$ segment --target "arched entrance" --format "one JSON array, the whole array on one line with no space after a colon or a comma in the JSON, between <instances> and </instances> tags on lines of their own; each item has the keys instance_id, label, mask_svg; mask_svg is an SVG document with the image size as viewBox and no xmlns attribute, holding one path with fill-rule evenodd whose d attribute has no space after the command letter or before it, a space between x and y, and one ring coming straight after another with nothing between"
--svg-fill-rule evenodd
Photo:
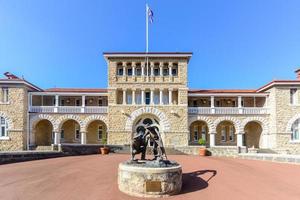
<instances>
[{"instance_id":1,"label":"arched entrance","mask_svg":"<svg viewBox=\"0 0 300 200\"><path fill-rule=\"evenodd\" d=\"M194 121L190 126L190 132L189 143L192 144L198 144L199 139L204 139L206 142L206 144L209 144L209 138L208 131L209 131L207 123L203 121L201 121L197 120L199 121Z\"/></svg>"},{"instance_id":2,"label":"arched entrance","mask_svg":"<svg viewBox=\"0 0 300 200\"><path fill-rule=\"evenodd\" d=\"M80 135L80 124L76 121L72 119L67 119L69 120L64 121L60 127L60 128L61 143L80 143L81 138Z\"/></svg>"},{"instance_id":3,"label":"arched entrance","mask_svg":"<svg viewBox=\"0 0 300 200\"><path fill-rule=\"evenodd\" d=\"M253 121L249 121L244 128L245 133L244 136L244 145L250 148L254 147L255 148L259 148L261 143L261 137L262 129L261 125L257 122Z\"/></svg>"},{"instance_id":4,"label":"arched entrance","mask_svg":"<svg viewBox=\"0 0 300 200\"><path fill-rule=\"evenodd\" d=\"M53 126L50 121L46 119L41 119L43 120L38 121L34 127L35 145L40 146L50 146L53 142Z\"/></svg>"},{"instance_id":5,"label":"arched entrance","mask_svg":"<svg viewBox=\"0 0 300 200\"><path fill-rule=\"evenodd\" d=\"M217 131L215 139L215 144L221 146L235 146L237 145L236 130L234 125L233 122L229 121L221 121L217 126L216 131Z\"/></svg>"},{"instance_id":6,"label":"arched entrance","mask_svg":"<svg viewBox=\"0 0 300 200\"><path fill-rule=\"evenodd\" d=\"M106 125L103 121L99 120L93 120L95 121L91 121L87 126L87 131L86 135L87 139L87 144L106 144L107 142L107 129Z\"/></svg>"}]
</instances>

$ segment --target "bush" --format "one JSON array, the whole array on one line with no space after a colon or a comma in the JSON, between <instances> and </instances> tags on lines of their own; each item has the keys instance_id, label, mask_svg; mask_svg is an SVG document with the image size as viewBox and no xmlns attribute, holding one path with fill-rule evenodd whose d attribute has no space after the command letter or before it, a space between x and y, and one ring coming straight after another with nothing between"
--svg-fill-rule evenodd
<instances>
[{"instance_id":1,"label":"bush","mask_svg":"<svg viewBox=\"0 0 300 200\"><path fill-rule=\"evenodd\" d=\"M200 145L205 145L206 144L206 140L202 139L199 139L198 142Z\"/></svg>"}]
</instances>

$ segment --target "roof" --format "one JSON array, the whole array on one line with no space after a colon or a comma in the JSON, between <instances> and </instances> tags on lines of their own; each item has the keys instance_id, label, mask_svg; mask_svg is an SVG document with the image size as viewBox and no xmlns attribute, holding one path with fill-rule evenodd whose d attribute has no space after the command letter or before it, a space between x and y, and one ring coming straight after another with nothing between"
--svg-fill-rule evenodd
<instances>
[{"instance_id":1,"label":"roof","mask_svg":"<svg viewBox=\"0 0 300 200\"><path fill-rule=\"evenodd\" d=\"M43 91L48 92L58 92L73 93L77 93L75 92L82 93L107 93L107 89L99 88L50 88Z\"/></svg>"},{"instance_id":2,"label":"roof","mask_svg":"<svg viewBox=\"0 0 300 200\"><path fill-rule=\"evenodd\" d=\"M8 78L4 78L0 79L0 83L13 84L23 84L29 88L36 91L42 91L44 90L35 85L24 79L22 79L16 76L15 75L8 72L4 73L4 75Z\"/></svg>"},{"instance_id":3,"label":"roof","mask_svg":"<svg viewBox=\"0 0 300 200\"><path fill-rule=\"evenodd\" d=\"M262 92L276 85L300 85L300 80L276 80L272 81L263 86L258 89L257 88L257 92Z\"/></svg>"},{"instance_id":4,"label":"roof","mask_svg":"<svg viewBox=\"0 0 300 200\"><path fill-rule=\"evenodd\" d=\"M239 89L210 89L206 90L200 89L192 89L188 91L188 92L192 94L195 93L199 94L212 93L256 93L256 90L248 89L243 89L245 90Z\"/></svg>"}]
</instances>

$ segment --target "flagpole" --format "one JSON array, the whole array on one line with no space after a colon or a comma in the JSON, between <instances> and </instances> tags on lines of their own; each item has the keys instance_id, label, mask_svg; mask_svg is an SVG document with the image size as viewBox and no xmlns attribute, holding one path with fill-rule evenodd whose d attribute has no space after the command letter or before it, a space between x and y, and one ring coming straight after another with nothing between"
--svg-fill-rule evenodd
<instances>
[{"instance_id":1,"label":"flagpole","mask_svg":"<svg viewBox=\"0 0 300 200\"><path fill-rule=\"evenodd\" d=\"M147 81L149 80L148 73L148 54L147 56L148 52L148 20L149 22L148 15L148 4L146 4L146 69Z\"/></svg>"}]
</instances>

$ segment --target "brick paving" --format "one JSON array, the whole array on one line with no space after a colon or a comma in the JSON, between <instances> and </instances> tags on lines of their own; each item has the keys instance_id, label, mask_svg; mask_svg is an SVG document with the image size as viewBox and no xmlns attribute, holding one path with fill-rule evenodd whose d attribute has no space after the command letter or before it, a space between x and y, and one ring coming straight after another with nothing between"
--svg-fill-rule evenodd
<instances>
[{"instance_id":1,"label":"brick paving","mask_svg":"<svg viewBox=\"0 0 300 200\"><path fill-rule=\"evenodd\" d=\"M117 171L118 163L129 158L129 155L111 154L107 156L95 155L57 158L4 165L0 165L0 200L19 199L23 200L41 199L45 200L52 199L70 199L74 200L93 199L117 200L138 199L127 195L120 192L117 187ZM169 156L169 159L178 161L183 166L183 178L184 184L181 194L167 198L165 199L181 199L190 200L201 199L205 200L214 199L229 199L234 200L253 199L258 200L262 199L266 200L279 199L300 200L300 165L285 164L262 161L215 157L202 157L194 156L178 155L176 156Z\"/></svg>"}]
</instances>

